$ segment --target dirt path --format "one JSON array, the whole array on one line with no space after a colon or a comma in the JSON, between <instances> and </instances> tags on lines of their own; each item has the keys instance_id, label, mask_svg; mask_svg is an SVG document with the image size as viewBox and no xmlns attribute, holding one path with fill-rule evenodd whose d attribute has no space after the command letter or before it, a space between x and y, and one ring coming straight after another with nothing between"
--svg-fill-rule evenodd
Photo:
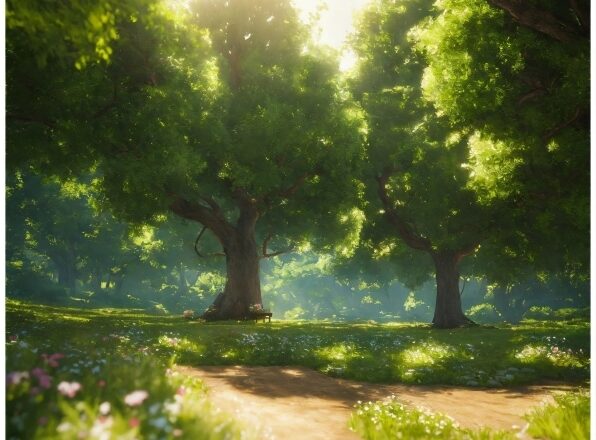
<instances>
[{"instance_id":1,"label":"dirt path","mask_svg":"<svg viewBox=\"0 0 596 440\"><path fill-rule=\"evenodd\" d=\"M380 400L393 394L402 401L443 413L453 417L461 426L476 427L483 425L495 428L508 429L515 425L518 430L526 424L521 416L533 407L550 398L550 392L569 389L561 386L535 386L512 389L471 389L431 386L382 385L332 378L312 370L300 367L247 367L243 366L219 367L177 367L181 373L200 377L208 385L210 399L217 407L241 420L263 426L265 437L284 440L347 440L360 438L346 427L354 404L358 401Z\"/></svg>"}]
</instances>

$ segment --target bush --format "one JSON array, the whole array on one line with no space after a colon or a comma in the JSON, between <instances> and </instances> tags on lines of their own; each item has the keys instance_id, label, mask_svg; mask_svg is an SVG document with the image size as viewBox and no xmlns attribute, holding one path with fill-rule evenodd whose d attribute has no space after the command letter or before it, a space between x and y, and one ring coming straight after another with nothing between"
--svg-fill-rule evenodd
<instances>
[{"instance_id":1,"label":"bush","mask_svg":"<svg viewBox=\"0 0 596 440\"><path fill-rule=\"evenodd\" d=\"M552 308L547 306L533 306L523 315L523 319L544 320L550 320L555 319L554 317Z\"/></svg>"},{"instance_id":2,"label":"bush","mask_svg":"<svg viewBox=\"0 0 596 440\"><path fill-rule=\"evenodd\" d=\"M483 324L488 324L499 323L504 321L503 317L496 309L494 305L486 303L482 303L474 306L467 310L466 314L469 318L478 323Z\"/></svg>"},{"instance_id":3,"label":"bush","mask_svg":"<svg viewBox=\"0 0 596 440\"><path fill-rule=\"evenodd\" d=\"M532 306L523 316L524 319L531 320L540 320L544 321L561 320L571 321L572 320L590 320L590 307L578 308L563 308L555 310L547 306Z\"/></svg>"}]
</instances>

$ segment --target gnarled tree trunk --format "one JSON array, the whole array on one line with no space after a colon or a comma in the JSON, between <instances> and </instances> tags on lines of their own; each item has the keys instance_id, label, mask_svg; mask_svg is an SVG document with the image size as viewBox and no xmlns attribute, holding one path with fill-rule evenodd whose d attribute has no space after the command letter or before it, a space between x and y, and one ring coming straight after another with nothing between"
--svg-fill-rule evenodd
<instances>
[{"instance_id":1,"label":"gnarled tree trunk","mask_svg":"<svg viewBox=\"0 0 596 440\"><path fill-rule=\"evenodd\" d=\"M432 257L435 265L437 291L435 311L432 323L436 328L454 328L472 324L472 321L465 316L462 310L459 286L459 274L458 265L461 257L458 253L450 251L432 253Z\"/></svg>"},{"instance_id":2,"label":"gnarled tree trunk","mask_svg":"<svg viewBox=\"0 0 596 440\"><path fill-rule=\"evenodd\" d=\"M241 319L246 318L249 314L249 307L257 304L262 305L259 271L259 262L260 258L258 254L254 231L252 233L238 234L230 239L225 247L227 280L224 290L216 299L212 306L204 315L205 319L212 320Z\"/></svg>"},{"instance_id":3,"label":"gnarled tree trunk","mask_svg":"<svg viewBox=\"0 0 596 440\"><path fill-rule=\"evenodd\" d=\"M211 199L204 199L208 206L202 204L194 203L178 198L170 205L170 209L176 214L199 222L212 231L223 247L226 260L227 279L224 291L218 295L214 302L203 315L206 320L246 319L249 315L251 306L262 305L259 271L259 265L260 257L256 243L255 230L259 214L255 201L251 199L239 190L234 196L239 210L239 215L235 225L230 223L223 215L218 205Z\"/></svg>"}]
</instances>

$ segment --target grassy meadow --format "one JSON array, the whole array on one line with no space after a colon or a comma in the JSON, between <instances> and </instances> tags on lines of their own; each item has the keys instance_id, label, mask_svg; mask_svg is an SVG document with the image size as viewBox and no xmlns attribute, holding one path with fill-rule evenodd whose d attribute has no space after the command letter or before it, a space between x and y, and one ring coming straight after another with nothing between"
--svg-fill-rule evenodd
<instances>
[{"instance_id":1,"label":"grassy meadow","mask_svg":"<svg viewBox=\"0 0 596 440\"><path fill-rule=\"evenodd\" d=\"M204 438L212 439L259 438L254 429L224 418L211 407L201 381L182 377L170 368L174 365L301 365L337 377L385 383L436 384L476 387L498 387L554 381L584 386L588 384L590 361L589 323L582 321L528 321L516 326L483 327L451 330L437 330L422 324L393 324L274 321L270 324L249 322L206 323L185 320L179 316L157 316L134 310L61 308L37 305L8 300L6 306L7 438L156 438ZM383 438L367 436L364 420L378 420L375 415L356 408L354 429L365 438ZM559 404L565 414L565 401Z\"/></svg>"}]
</instances>

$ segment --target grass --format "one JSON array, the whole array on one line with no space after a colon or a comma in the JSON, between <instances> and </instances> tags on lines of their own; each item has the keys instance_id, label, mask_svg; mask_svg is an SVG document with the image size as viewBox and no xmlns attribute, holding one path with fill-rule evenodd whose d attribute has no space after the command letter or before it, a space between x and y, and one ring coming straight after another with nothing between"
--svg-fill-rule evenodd
<instances>
[{"instance_id":1,"label":"grass","mask_svg":"<svg viewBox=\"0 0 596 440\"><path fill-rule=\"evenodd\" d=\"M394 396L384 401L362 403L358 404L350 419L350 428L366 440L421 439L474 440L514 440L519 438L517 433L511 431L495 430L486 428L478 429L460 428L454 420L447 416L419 408L411 408L401 403ZM588 392L582 391L555 396L555 404L539 407L525 417L530 422L526 432L534 438L554 440L588 440L590 428L590 405Z\"/></svg>"},{"instance_id":2,"label":"grass","mask_svg":"<svg viewBox=\"0 0 596 440\"><path fill-rule=\"evenodd\" d=\"M401 403L393 397L384 401L363 403L359 404L352 415L349 427L366 440L421 439L476 440L516 440L515 434L511 432L486 429L470 429L460 428L455 421L448 416L422 409L410 408Z\"/></svg>"},{"instance_id":3,"label":"grass","mask_svg":"<svg viewBox=\"0 0 596 440\"><path fill-rule=\"evenodd\" d=\"M529 428L527 432L534 437L541 438L547 438L553 440L581 440L590 438L590 399L589 392L583 392L554 396L556 403L537 408L526 416L530 424Z\"/></svg>"},{"instance_id":4,"label":"grass","mask_svg":"<svg viewBox=\"0 0 596 440\"><path fill-rule=\"evenodd\" d=\"M473 328L444 331L417 324L358 324L323 322L274 322L270 324L246 322L204 323L185 321L180 316L157 316L134 310L59 308L6 300L7 345L6 350L7 373L22 373L18 382L7 387L7 438L75 438L81 433L102 433L98 420L108 420L111 432L125 438L175 438L181 434L185 438L249 438L256 435L251 429L219 418L208 405L200 382L188 383L181 411L173 415L168 409L175 408L180 379L165 374L173 363L191 365L301 365L335 376L371 382L436 384L496 387L506 385L539 383L549 380L585 384L589 377L589 324L585 322L562 323L553 321L495 328ZM136 390L146 390L150 395L142 405L132 407L124 403L124 397ZM78 382L82 387L73 398L61 394L56 387L63 382ZM51 386L45 389L32 371L41 368L52 380ZM101 414L100 405L105 402L110 403L110 413ZM57 353L64 354L64 358L53 361L47 356ZM203 409L187 413L185 409L197 405Z\"/></svg>"}]
</instances>

